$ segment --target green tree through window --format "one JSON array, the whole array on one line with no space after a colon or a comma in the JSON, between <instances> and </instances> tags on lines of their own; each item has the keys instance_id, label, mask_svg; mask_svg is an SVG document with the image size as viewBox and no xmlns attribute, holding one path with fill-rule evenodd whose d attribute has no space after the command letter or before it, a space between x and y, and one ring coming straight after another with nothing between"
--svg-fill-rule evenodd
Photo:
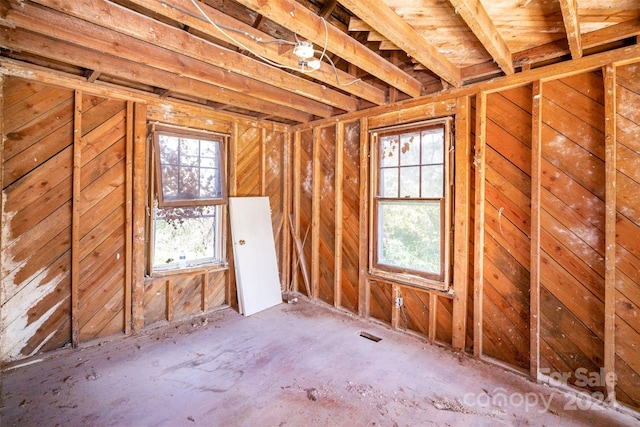
<instances>
[{"instance_id":1,"label":"green tree through window","mask_svg":"<svg viewBox=\"0 0 640 427\"><path fill-rule=\"evenodd\" d=\"M445 276L446 224L449 213L447 200L448 186L447 166L448 162L448 121L406 127L392 128L371 133L376 155L376 174L373 202L374 228L374 267L386 272L408 274L442 283Z\"/></svg>"}]
</instances>

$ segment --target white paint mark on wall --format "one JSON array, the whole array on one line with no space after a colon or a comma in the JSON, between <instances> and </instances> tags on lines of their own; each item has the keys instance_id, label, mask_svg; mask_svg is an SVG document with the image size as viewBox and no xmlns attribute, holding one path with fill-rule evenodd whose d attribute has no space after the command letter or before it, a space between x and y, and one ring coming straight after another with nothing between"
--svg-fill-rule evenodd
<instances>
[{"instance_id":1,"label":"white paint mark on wall","mask_svg":"<svg viewBox=\"0 0 640 427\"><path fill-rule=\"evenodd\" d=\"M312 197L312 166L311 162L307 162L305 179L304 180L302 184L304 193L310 197Z\"/></svg>"},{"instance_id":2,"label":"white paint mark on wall","mask_svg":"<svg viewBox=\"0 0 640 427\"><path fill-rule=\"evenodd\" d=\"M56 290L57 286L67 274L62 272L46 283L41 283L47 276L48 270L42 269L17 293L11 298L3 301L2 314L0 321L0 331L2 338L0 345L0 359L4 362L18 359L24 357L22 351L30 339L36 334L39 329L66 299L59 301L46 312L30 323L29 310L35 306Z\"/></svg>"}]
</instances>

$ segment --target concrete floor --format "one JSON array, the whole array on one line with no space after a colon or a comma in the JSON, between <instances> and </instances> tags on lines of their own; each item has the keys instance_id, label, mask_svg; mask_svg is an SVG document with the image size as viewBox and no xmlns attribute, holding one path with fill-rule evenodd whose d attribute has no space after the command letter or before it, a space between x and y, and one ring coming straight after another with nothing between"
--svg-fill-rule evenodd
<instances>
[{"instance_id":1,"label":"concrete floor","mask_svg":"<svg viewBox=\"0 0 640 427\"><path fill-rule=\"evenodd\" d=\"M624 414L531 382L520 376L424 342L413 337L300 298L297 303L280 305L246 318L228 308L178 325L158 327L139 335L104 342L76 350L62 350L6 368L2 376L1 426L372 426L524 426L639 425L638 420ZM383 339L377 342L361 337L362 330Z\"/></svg>"}]
</instances>

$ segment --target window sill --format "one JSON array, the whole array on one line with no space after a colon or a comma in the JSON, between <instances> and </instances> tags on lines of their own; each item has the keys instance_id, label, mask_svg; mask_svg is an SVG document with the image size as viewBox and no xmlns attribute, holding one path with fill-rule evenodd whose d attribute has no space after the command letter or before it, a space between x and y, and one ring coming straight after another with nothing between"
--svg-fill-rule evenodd
<instances>
[{"instance_id":1,"label":"window sill","mask_svg":"<svg viewBox=\"0 0 640 427\"><path fill-rule=\"evenodd\" d=\"M369 277L374 280L378 280L391 283L414 287L422 289L433 290L446 293L450 292L450 287L443 282L427 279L416 275L393 272L391 272L376 268L369 269Z\"/></svg>"},{"instance_id":2,"label":"window sill","mask_svg":"<svg viewBox=\"0 0 640 427\"><path fill-rule=\"evenodd\" d=\"M155 270L153 272L148 278L152 278L152 279L164 277L186 275L191 275L195 273L205 273L203 272L211 273L229 270L229 263L221 263L219 264L197 264L189 266L182 268L169 268L165 269Z\"/></svg>"}]
</instances>

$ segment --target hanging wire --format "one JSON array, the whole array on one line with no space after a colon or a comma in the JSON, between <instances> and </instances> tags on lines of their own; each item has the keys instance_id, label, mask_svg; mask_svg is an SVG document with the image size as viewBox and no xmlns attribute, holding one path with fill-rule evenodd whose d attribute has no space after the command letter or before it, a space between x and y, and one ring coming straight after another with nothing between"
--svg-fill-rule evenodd
<instances>
[{"instance_id":1,"label":"hanging wire","mask_svg":"<svg viewBox=\"0 0 640 427\"><path fill-rule=\"evenodd\" d=\"M277 39L270 41L265 41L246 32L214 22L204 11L199 5L197 0L190 0L198 10L203 18L234 44L247 51L266 63L282 69L300 72L304 74L308 74L316 70L313 68L305 69L306 62L301 62L300 68L293 67L275 62L259 54L229 34L227 31L238 33L258 43L266 44L281 43L296 45L300 42L296 33L293 34L297 42L293 42L283 39ZM326 57L333 70L337 85L342 86L348 86L357 82L361 81L360 77L347 83L341 83L339 78L337 69L334 63L326 53L328 44L328 25L325 18L321 18L325 29L325 39L324 46L319 61ZM181 12L189 15L197 19L201 18L187 11L181 10ZM174 8L176 7L162 0L161 4Z\"/></svg>"}]
</instances>

